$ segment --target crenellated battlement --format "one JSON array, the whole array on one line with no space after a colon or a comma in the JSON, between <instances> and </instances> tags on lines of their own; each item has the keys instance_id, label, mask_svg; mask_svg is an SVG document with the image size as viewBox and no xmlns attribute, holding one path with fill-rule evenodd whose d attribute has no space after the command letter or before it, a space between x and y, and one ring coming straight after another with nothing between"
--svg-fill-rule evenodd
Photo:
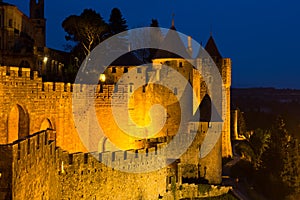
<instances>
[{"instance_id":1,"label":"crenellated battlement","mask_svg":"<svg viewBox=\"0 0 300 200\"><path fill-rule=\"evenodd\" d=\"M169 152L175 152L179 149L182 148L187 141L192 141L198 132L203 139L209 128L207 122L202 122L197 126L198 130L191 129L188 133L182 135L177 138L177 142L173 141L174 143L169 150L165 150L165 148L174 138L174 136L168 136L156 138L143 139L138 141L144 144L142 149L134 149L123 151L109 151L100 153L96 152L86 153L74 153L70 154L66 152L64 152L60 155L64 166L66 168L73 165L80 166L90 165L95 162L95 157L102 163L118 170L135 171L142 171L148 167L160 165L170 158L172 157L167 157L173 154ZM214 121L210 128L213 126L221 130L220 123Z\"/></svg>"},{"instance_id":2,"label":"crenellated battlement","mask_svg":"<svg viewBox=\"0 0 300 200\"><path fill-rule=\"evenodd\" d=\"M85 153L70 153L61 149L60 147L56 146L56 132L52 130L45 130L31 135L21 140L18 140L10 144L1 146L2 149L5 146L9 146L12 152L13 160L19 163L27 162L29 156L34 156L37 160L45 155L53 157L57 162L57 171L62 171L61 167L65 168L65 169L74 165L78 170L82 166L88 165L90 166L95 164L96 158L102 163L110 167L118 169L132 171L145 168L163 163L168 159L168 152L163 149L168 145L168 143L174 139L174 136L169 136L157 138L153 138L141 140L144 143L151 144L149 145L144 145L144 148L138 149L134 149L123 151L104 152L100 153L95 152ZM188 140L192 141L196 134L188 133L182 135L174 147L180 148L185 141ZM207 130L204 124L203 126L199 126L199 133L204 134ZM174 149L169 149L169 151L177 151Z\"/></svg>"},{"instance_id":3,"label":"crenellated battlement","mask_svg":"<svg viewBox=\"0 0 300 200\"><path fill-rule=\"evenodd\" d=\"M27 158L31 155L37 157L41 156L44 154L49 154L54 156L56 147L55 139L56 137L56 132L53 130L46 130L28 136L22 140L18 140L8 145L11 146L14 160L16 160L19 162L23 162L21 161L27 162Z\"/></svg>"},{"instance_id":4,"label":"crenellated battlement","mask_svg":"<svg viewBox=\"0 0 300 200\"><path fill-rule=\"evenodd\" d=\"M29 68L22 68L11 66L0 66L0 84L2 84L4 90L6 89L11 92L15 91L17 92L21 90L23 93L27 93L27 96L34 96L31 98L34 98L36 94L39 94L39 98L51 98L56 95L56 98L60 99L62 94L66 99L66 97L70 98L75 90L78 96L85 95L85 97L95 98L98 102L111 100L113 96L117 97L118 95L126 93L132 93L136 89L134 85L127 79L117 85L111 84L100 83L95 87L89 85L83 84L75 84L59 82L44 82L41 77L39 77L37 71L33 71ZM165 86L157 84L149 88L155 89L158 91L163 90ZM146 85L142 91L143 93L149 89ZM174 87L174 91L181 87L179 85ZM168 86L168 80L164 85Z\"/></svg>"},{"instance_id":5,"label":"crenellated battlement","mask_svg":"<svg viewBox=\"0 0 300 200\"><path fill-rule=\"evenodd\" d=\"M91 90L90 89L89 85L81 84L75 84L59 82L44 82L41 77L39 77L37 71L33 71L29 68L22 68L11 66L0 66L0 82L3 86L2 89L7 89L11 92L14 90L23 90L21 91L31 94L29 95L38 93L43 96L40 98L47 97L51 97L56 94L59 95L63 94L68 96L70 98L73 91L75 91L80 94L81 93L86 95L88 90L89 97L97 97L100 101L102 99L104 100L111 99L113 93L115 89L115 86L111 84L99 84ZM121 88L122 86L118 87Z\"/></svg>"},{"instance_id":6,"label":"crenellated battlement","mask_svg":"<svg viewBox=\"0 0 300 200\"><path fill-rule=\"evenodd\" d=\"M5 78L9 79L8 78L10 77L14 79L17 78L22 79L22 78L26 80L42 80L40 79L42 78L38 77L38 73L37 71L33 71L29 68L22 68L14 66L0 66L0 76L2 81Z\"/></svg>"}]
</instances>

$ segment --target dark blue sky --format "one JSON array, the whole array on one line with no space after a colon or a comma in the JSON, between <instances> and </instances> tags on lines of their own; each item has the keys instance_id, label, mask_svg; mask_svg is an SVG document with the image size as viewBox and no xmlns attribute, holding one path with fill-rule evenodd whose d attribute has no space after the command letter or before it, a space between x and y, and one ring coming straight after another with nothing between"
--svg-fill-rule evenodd
<instances>
[{"instance_id":1,"label":"dark blue sky","mask_svg":"<svg viewBox=\"0 0 300 200\"><path fill-rule=\"evenodd\" d=\"M225 57L230 57L233 63L232 72L232 79L233 87L259 87L300 88L300 64L299 60L300 34L300 1L296 0L217 0L124 0L45 0L45 13L47 20L47 46L58 49L63 49L63 45L67 43L64 38L65 33L61 26L61 22L68 16L72 14L80 14L84 8L92 8L99 12L107 22L112 8L119 7L130 28L148 26L152 18L158 18L161 27L169 28L171 24L172 13L175 12L175 25L177 30L187 35L191 35L196 40L205 44L209 36L211 27L212 27L214 37L221 53ZM29 0L5 0L8 2L17 5L19 9L28 15Z\"/></svg>"}]
</instances>

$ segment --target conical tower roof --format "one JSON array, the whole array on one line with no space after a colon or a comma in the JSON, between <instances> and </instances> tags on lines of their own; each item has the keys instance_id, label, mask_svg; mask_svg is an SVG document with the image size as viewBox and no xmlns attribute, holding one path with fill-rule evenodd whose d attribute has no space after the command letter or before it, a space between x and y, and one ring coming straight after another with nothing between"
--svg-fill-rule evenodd
<instances>
[{"instance_id":1,"label":"conical tower roof","mask_svg":"<svg viewBox=\"0 0 300 200\"><path fill-rule=\"evenodd\" d=\"M208 40L207 45L206 43L205 49L209 54L212 58L222 59L222 57L219 51L212 35L211 35L209 39Z\"/></svg>"},{"instance_id":2,"label":"conical tower roof","mask_svg":"<svg viewBox=\"0 0 300 200\"><path fill-rule=\"evenodd\" d=\"M144 64L144 63L135 56L132 52L129 52L121 56L112 62L110 66L138 66Z\"/></svg>"},{"instance_id":3,"label":"conical tower roof","mask_svg":"<svg viewBox=\"0 0 300 200\"><path fill-rule=\"evenodd\" d=\"M176 31L176 29L174 25L174 21L172 21L172 25L169 30L164 39L161 45L161 48L173 50L173 49L177 51L180 55L178 55L175 53L167 51L162 49L158 49L155 55L154 55L153 59L166 58L190 58L190 56L186 50L186 48L181 39L179 35Z\"/></svg>"}]
</instances>

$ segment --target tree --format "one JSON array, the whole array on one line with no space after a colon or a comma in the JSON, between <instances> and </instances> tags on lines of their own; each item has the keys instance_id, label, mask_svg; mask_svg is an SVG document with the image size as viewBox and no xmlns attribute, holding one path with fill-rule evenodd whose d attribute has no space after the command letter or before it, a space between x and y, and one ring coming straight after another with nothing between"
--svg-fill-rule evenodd
<instances>
[{"instance_id":1,"label":"tree","mask_svg":"<svg viewBox=\"0 0 300 200\"><path fill-rule=\"evenodd\" d=\"M253 133L246 141L241 142L237 144L235 148L236 152L242 156L245 159L251 162L253 165L255 169L260 169L262 166L262 156L263 154L269 147L271 136L271 134L269 130L256 129Z\"/></svg>"},{"instance_id":2,"label":"tree","mask_svg":"<svg viewBox=\"0 0 300 200\"><path fill-rule=\"evenodd\" d=\"M82 51L85 57L90 54L91 50L102 41L104 40L105 36L108 32L108 26L103 19L100 14L95 11L91 9L85 9L79 16L75 15L72 15L68 17L63 21L62 26L67 33L66 38L67 41L72 41L76 43L77 47L73 48L81 59L83 55L81 53Z\"/></svg>"},{"instance_id":3,"label":"tree","mask_svg":"<svg viewBox=\"0 0 300 200\"><path fill-rule=\"evenodd\" d=\"M247 162L252 162L248 166L238 165L232 168L232 173L234 174L246 171L249 167L253 166L253 176L248 172L244 174L239 174L240 176L244 176L252 179L251 181L255 182L255 188L267 197L271 199L283 199L287 196L293 197L298 194L300 196L300 155L299 157L300 149L298 140L294 138L288 133L284 119L279 116L269 130L256 129L247 141L241 142L235 147L236 151L243 155Z\"/></svg>"},{"instance_id":4,"label":"tree","mask_svg":"<svg viewBox=\"0 0 300 200\"><path fill-rule=\"evenodd\" d=\"M108 27L109 25L109 33L108 37L118 34L122 32L127 31L128 26L126 25L126 21L123 17L120 10L117 8L113 8L110 15L109 22ZM113 51L125 50L129 49L128 50L130 49L128 42L127 35L126 33L124 34L123 34L113 38L113 42L110 43L108 48Z\"/></svg>"},{"instance_id":5,"label":"tree","mask_svg":"<svg viewBox=\"0 0 300 200\"><path fill-rule=\"evenodd\" d=\"M276 120L274 124L271 129L271 136L268 149L263 153L262 158L261 169L259 172L261 179L264 179L267 184L262 183L265 184L264 189L264 194L273 199L283 199L288 193L289 186L284 182L283 176L282 172L289 166L285 166L289 161L285 162L287 153L287 148L289 144L291 138L287 131L285 123L283 118L279 116ZM262 186L261 180L257 180L257 185Z\"/></svg>"},{"instance_id":6,"label":"tree","mask_svg":"<svg viewBox=\"0 0 300 200\"><path fill-rule=\"evenodd\" d=\"M277 177L279 177L281 172L283 168L283 162L282 162L285 156L285 149L288 144L290 139L290 135L288 134L284 120L280 115L276 120L275 123L271 129L271 136L269 144L269 148L267 149L262 157L262 161L264 166L272 173Z\"/></svg>"},{"instance_id":7,"label":"tree","mask_svg":"<svg viewBox=\"0 0 300 200\"><path fill-rule=\"evenodd\" d=\"M151 32L151 41L150 41L151 43L156 45L158 46L162 43L163 39L163 36L161 30L159 28L159 23L157 19L152 19L151 22L150 27L154 27L157 28L155 31ZM157 51L157 49L150 49L149 52L148 60L152 60L154 57Z\"/></svg>"},{"instance_id":8,"label":"tree","mask_svg":"<svg viewBox=\"0 0 300 200\"><path fill-rule=\"evenodd\" d=\"M250 137L249 142L251 145L254 152L255 157L254 160L254 166L256 169L260 169L262 166L262 156L264 153L269 147L271 136L271 134L269 130L256 129L254 132Z\"/></svg>"},{"instance_id":9,"label":"tree","mask_svg":"<svg viewBox=\"0 0 300 200\"><path fill-rule=\"evenodd\" d=\"M287 191L290 193L300 193L300 167L299 144L297 139L294 138L293 137L285 148L285 156L283 162L283 168L281 172L281 176L283 183L287 186L289 190Z\"/></svg>"},{"instance_id":10,"label":"tree","mask_svg":"<svg viewBox=\"0 0 300 200\"><path fill-rule=\"evenodd\" d=\"M157 19L152 19L151 22L150 27L159 27L159 24Z\"/></svg>"},{"instance_id":11,"label":"tree","mask_svg":"<svg viewBox=\"0 0 300 200\"><path fill-rule=\"evenodd\" d=\"M109 22L109 26L111 34L112 35L114 35L127 30L128 26L126 25L126 21L123 17L120 10L117 8L113 8L110 15Z\"/></svg>"}]
</instances>

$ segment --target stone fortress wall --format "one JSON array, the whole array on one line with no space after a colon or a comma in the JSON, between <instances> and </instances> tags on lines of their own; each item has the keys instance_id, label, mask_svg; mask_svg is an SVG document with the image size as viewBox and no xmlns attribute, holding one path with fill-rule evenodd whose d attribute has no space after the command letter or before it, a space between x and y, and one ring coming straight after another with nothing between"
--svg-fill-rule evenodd
<instances>
[{"instance_id":1,"label":"stone fortress wall","mask_svg":"<svg viewBox=\"0 0 300 200\"><path fill-rule=\"evenodd\" d=\"M154 172L139 174L121 172L108 167L102 163L98 162L91 154L85 153L75 153L71 154L57 146L55 140L54 131L47 130L37 133L21 141L16 142L12 144L0 146L0 151L5 158L0 161L7 161L0 163L1 178L0 181L0 199L91 199L138 199L142 197L146 199L157 199L157 195L165 192L166 185L167 169L165 168ZM133 158L127 158L129 162L135 163L139 163L140 159L136 162ZM6 162L10 160L11 166L7 167ZM129 187L134 184L136 187Z\"/></svg>"},{"instance_id":2,"label":"stone fortress wall","mask_svg":"<svg viewBox=\"0 0 300 200\"><path fill-rule=\"evenodd\" d=\"M35 71L31 71L27 68L9 67L0 67L0 98L1 119L0 128L0 144L7 144L26 136L47 128L54 129L59 133L57 136L58 145L64 149L71 151L82 151L84 150L78 137L76 137L76 132L72 118L71 105L72 85L63 83L42 82L42 80Z\"/></svg>"},{"instance_id":3,"label":"stone fortress wall","mask_svg":"<svg viewBox=\"0 0 300 200\"><path fill-rule=\"evenodd\" d=\"M163 86L147 84L147 79L142 79L147 75L156 78L159 67L151 71L131 69L136 74L130 76L117 86L105 84L99 84L92 92L87 85L77 85L66 83L59 83L43 82L36 72L26 68L10 67L0 67L0 107L1 111L0 136L0 150L5 155L5 159L0 159L0 181L1 185L0 189L2 197L12 196L16 199L38 199L42 198L65 199L72 198L103 199L115 198L122 199L138 199L142 197L148 199L157 199L157 194L162 195L170 182L170 177L175 177L177 183L181 184L183 179L200 178L216 184L221 183L221 156L224 148L224 134L227 134L226 124L222 131L218 123L210 122L184 122L186 136L195 134L196 136L189 149L173 164L154 172L136 174L121 172L115 168L122 166L124 168L135 168L141 165L149 152L154 152L168 143L177 132L180 121L181 110L178 104L177 93L181 93L180 86L168 89ZM165 106L168 116L166 124L158 134L145 140L127 136L119 130L112 114L110 105L112 98L121 98L123 93L130 93L134 91L128 105L128 112L137 124L145 125L149 122L147 118L148 110L153 104L157 103ZM87 99L87 103L94 98L97 116L101 126L107 134L101 141L96 141L97 145L96 152L102 152L98 157L103 163L97 161L89 154L75 152L87 152L79 137L74 123L72 111L72 97L75 88L79 88L83 92L75 93L82 99ZM187 70L183 67L189 64L173 60L171 65L190 81L196 94L196 99L183 94L183 102L189 105L193 105L190 113L197 109L199 103L209 91L197 71L192 68ZM216 126L223 135L206 158L199 158L201 146L208 129ZM87 107L81 115L82 123L90 121L89 108ZM147 86L139 88L133 88L131 76ZM137 149L123 152L115 152L109 141L115 144L122 149ZM227 76L231 73L227 69L224 83L227 91L230 87L230 81ZM86 132L89 133L95 130L94 124L90 123ZM55 130L57 134L54 138L47 133L51 130ZM150 158L152 164L161 160L154 156ZM133 184L137 185L129 192L123 193ZM104 163L111 163L113 168L105 166ZM132 157L128 152L140 153ZM225 110L229 109L229 101ZM166 73L162 69L159 73ZM171 156L164 159L173 159ZM222 113L228 115L227 111ZM227 94L228 99L231 94ZM48 132L43 132L46 128ZM169 60L160 60L166 62Z\"/></svg>"},{"instance_id":4,"label":"stone fortress wall","mask_svg":"<svg viewBox=\"0 0 300 200\"><path fill-rule=\"evenodd\" d=\"M57 146L56 141L56 132L52 130L46 130L34 134L26 137L26 138L7 145L0 145L0 152L2 156L0 160L0 171L1 175L0 182L0 199L12 198L13 199L142 199L157 199L158 195L163 196L170 187L171 181L171 177L175 178L178 184L182 184L182 178L189 178L199 176L189 173L191 165L185 166L187 160L196 155L194 147L205 135L197 136L195 140L186 154L182 156L182 162L178 165L171 165L152 172L140 173L129 173L117 170L126 168L139 171L139 169L145 170L147 165L161 165L162 153L158 153L161 148L166 145L171 138L161 138L149 139L146 144L150 144L154 142L158 142L158 146L134 150L113 152L93 153L70 153ZM206 178L212 183L219 180L219 175L215 173L219 160L208 158L214 156L220 157L220 150L213 150L207 158L201 160L201 177L205 176L203 173L207 173ZM207 130L207 125L203 124L202 128ZM156 152L150 156L150 152ZM100 159L96 160L95 155Z\"/></svg>"}]
</instances>

